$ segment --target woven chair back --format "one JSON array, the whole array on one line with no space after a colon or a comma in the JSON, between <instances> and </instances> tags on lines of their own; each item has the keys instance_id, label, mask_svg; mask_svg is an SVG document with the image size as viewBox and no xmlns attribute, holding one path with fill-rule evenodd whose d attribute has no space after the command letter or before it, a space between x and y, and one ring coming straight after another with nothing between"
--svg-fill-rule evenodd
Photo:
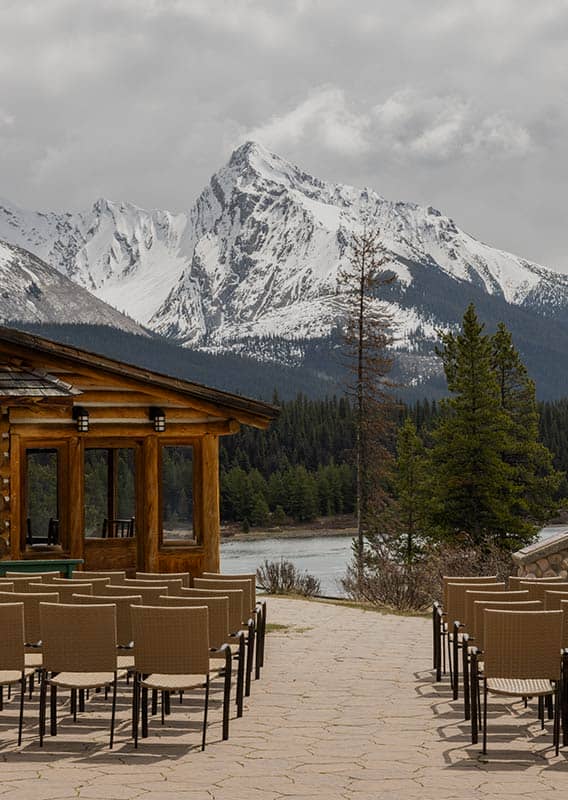
<instances>
[{"instance_id":1,"label":"woven chair back","mask_svg":"<svg viewBox=\"0 0 568 800\"><path fill-rule=\"evenodd\" d=\"M231 574L225 573L226 574L204 572L201 577L206 578L229 581L236 580L249 580L251 587L251 598L252 604L251 608L254 609L256 605L256 574L254 573Z\"/></svg>"},{"instance_id":2,"label":"woven chair back","mask_svg":"<svg viewBox=\"0 0 568 800\"><path fill-rule=\"evenodd\" d=\"M118 586L113 585L100 587L98 590L98 594L105 597L110 596L129 596L136 595L141 596L143 604L147 605L158 601L161 595L169 595L169 590L167 586L157 586L153 584L150 586L131 585L127 586L122 585Z\"/></svg>"},{"instance_id":3,"label":"woven chair back","mask_svg":"<svg viewBox=\"0 0 568 800\"><path fill-rule=\"evenodd\" d=\"M171 590L179 589L183 587L183 580L180 578L171 578L164 576L160 581L141 579L143 578L125 579L123 586L140 586L150 588L157 586L166 586Z\"/></svg>"},{"instance_id":4,"label":"woven chair back","mask_svg":"<svg viewBox=\"0 0 568 800\"><path fill-rule=\"evenodd\" d=\"M136 579L149 580L149 581L160 582L163 578L170 579L181 579L183 587L189 588L191 579L191 575L190 572L164 573L136 572L135 575Z\"/></svg>"},{"instance_id":5,"label":"woven chair back","mask_svg":"<svg viewBox=\"0 0 568 800\"><path fill-rule=\"evenodd\" d=\"M169 675L206 675L209 671L209 645L208 610L206 606L194 607L158 607L141 605L132 606L131 610L135 651L135 671L145 674L155 673Z\"/></svg>"},{"instance_id":6,"label":"woven chair back","mask_svg":"<svg viewBox=\"0 0 568 800\"><path fill-rule=\"evenodd\" d=\"M55 591L46 591L37 594L27 593L6 593L0 590L0 602L4 603L9 602L15 602L22 603L23 607L24 618L25 642L31 644L37 643L41 640L41 636L39 610L40 603L48 602L55 603L59 602L59 593Z\"/></svg>"},{"instance_id":7,"label":"woven chair back","mask_svg":"<svg viewBox=\"0 0 568 800\"><path fill-rule=\"evenodd\" d=\"M12 585L14 591L26 591L28 586L31 584L39 582L38 579L31 577L15 577L13 578L0 578L0 587L4 584L8 584Z\"/></svg>"},{"instance_id":8,"label":"woven chair back","mask_svg":"<svg viewBox=\"0 0 568 800\"><path fill-rule=\"evenodd\" d=\"M0 607L0 640L2 644L0 651L0 671L23 671L25 667L24 639L24 607L22 602L1 602Z\"/></svg>"},{"instance_id":9,"label":"woven chair back","mask_svg":"<svg viewBox=\"0 0 568 800\"><path fill-rule=\"evenodd\" d=\"M442 576L443 590L443 597L444 609L447 609L448 600L447 591L447 585L450 583L455 583L482 584L488 583L490 584L499 582L498 576L494 575L489 576Z\"/></svg>"},{"instance_id":10,"label":"woven chair back","mask_svg":"<svg viewBox=\"0 0 568 800\"><path fill-rule=\"evenodd\" d=\"M223 590L226 589L241 589L243 592L243 610L242 623L246 624L249 618L254 615L255 609L252 594L250 580L217 579L203 578L194 578L194 588Z\"/></svg>"},{"instance_id":11,"label":"woven chair back","mask_svg":"<svg viewBox=\"0 0 568 800\"><path fill-rule=\"evenodd\" d=\"M15 591L15 587L13 582L5 581L6 582L0 582L0 592L2 592L11 593Z\"/></svg>"},{"instance_id":12,"label":"woven chair back","mask_svg":"<svg viewBox=\"0 0 568 800\"><path fill-rule=\"evenodd\" d=\"M41 603L40 608L40 624L42 636L43 668L49 671L58 672L114 672L116 668L116 649L117 645L116 624L116 607L110 604L86 605Z\"/></svg>"},{"instance_id":13,"label":"woven chair back","mask_svg":"<svg viewBox=\"0 0 568 800\"><path fill-rule=\"evenodd\" d=\"M233 633L237 632L242 627L243 611L243 593L242 589L222 589L184 588L175 595L181 597L190 598L227 597L229 602L229 631Z\"/></svg>"},{"instance_id":14,"label":"woven chair back","mask_svg":"<svg viewBox=\"0 0 568 800\"><path fill-rule=\"evenodd\" d=\"M563 630L563 611L518 611L486 609L484 613L484 673L486 678L535 679L559 680L560 676L560 654Z\"/></svg>"},{"instance_id":15,"label":"woven chair back","mask_svg":"<svg viewBox=\"0 0 568 800\"><path fill-rule=\"evenodd\" d=\"M520 584L521 588L526 588L529 592L530 598L544 601L546 596L546 592L553 589L556 591L568 591L568 582L563 583L559 582L550 583L529 581L525 581Z\"/></svg>"},{"instance_id":16,"label":"woven chair back","mask_svg":"<svg viewBox=\"0 0 568 800\"><path fill-rule=\"evenodd\" d=\"M73 575L73 579L78 580L90 580L93 578L108 578L110 584L121 585L126 577L126 571L113 571L95 570L91 571L83 570L81 571L74 571Z\"/></svg>"},{"instance_id":17,"label":"woven chair back","mask_svg":"<svg viewBox=\"0 0 568 800\"><path fill-rule=\"evenodd\" d=\"M563 622L562 645L563 648L568 648L568 597L565 601L563 598L560 602L560 609L563 613Z\"/></svg>"},{"instance_id":18,"label":"woven chair back","mask_svg":"<svg viewBox=\"0 0 568 800\"><path fill-rule=\"evenodd\" d=\"M549 582L553 583L558 582L563 582L567 579L557 576L542 578L536 578L525 575L526 576L509 576L509 589L516 589L520 588L519 584L527 582L536 583L545 582Z\"/></svg>"},{"instance_id":19,"label":"woven chair back","mask_svg":"<svg viewBox=\"0 0 568 800\"><path fill-rule=\"evenodd\" d=\"M467 625L467 629L470 634L476 636L476 631L474 619L474 603L478 600L499 600L503 602L530 600L529 592L527 590L511 591L505 590L501 591L481 590L476 589L472 590L468 589L465 593L464 616L463 622Z\"/></svg>"},{"instance_id":20,"label":"woven chair back","mask_svg":"<svg viewBox=\"0 0 568 800\"><path fill-rule=\"evenodd\" d=\"M494 599L490 600L488 598L475 600L473 615L475 630L475 639L474 644L479 650L484 650L485 622L484 612L486 608L501 610L538 611L543 609L543 605L541 601L522 600L504 600Z\"/></svg>"},{"instance_id":21,"label":"woven chair back","mask_svg":"<svg viewBox=\"0 0 568 800\"><path fill-rule=\"evenodd\" d=\"M35 582L46 582L56 578L61 577L61 573L58 571L34 572L26 572L24 576L21 572L13 572L7 571L4 576L9 579L26 577Z\"/></svg>"},{"instance_id":22,"label":"woven chair back","mask_svg":"<svg viewBox=\"0 0 568 800\"><path fill-rule=\"evenodd\" d=\"M477 590L481 587L479 583L448 583L446 588L447 592L447 603L445 609L448 621L450 624L457 620L461 622L465 622L465 602L467 590ZM484 590L489 591L499 592L505 590L505 582L496 582L483 584Z\"/></svg>"},{"instance_id":23,"label":"woven chair back","mask_svg":"<svg viewBox=\"0 0 568 800\"><path fill-rule=\"evenodd\" d=\"M568 600L568 590L558 591L549 589L545 591L544 604L545 610L557 610L562 609L561 602L564 600Z\"/></svg>"},{"instance_id":24,"label":"woven chair back","mask_svg":"<svg viewBox=\"0 0 568 800\"><path fill-rule=\"evenodd\" d=\"M218 649L224 644L228 642L230 633L229 622L229 597L177 597L167 596L160 598L160 605L184 607L195 607L206 606L208 609L209 631L209 640L211 648Z\"/></svg>"},{"instance_id":25,"label":"woven chair back","mask_svg":"<svg viewBox=\"0 0 568 800\"><path fill-rule=\"evenodd\" d=\"M142 597L136 594L130 595L111 595L107 596L101 595L88 595L74 594L72 597L72 602L77 604L88 605L107 604L112 603L116 609L116 621L117 641L118 645L125 645L130 644L133 640L131 616L130 609L132 605L140 605L142 602Z\"/></svg>"},{"instance_id":26,"label":"woven chair back","mask_svg":"<svg viewBox=\"0 0 568 800\"><path fill-rule=\"evenodd\" d=\"M106 577L99 577L95 578L74 579L62 578L56 578L50 583L57 585L70 585L70 586L88 583L92 585L94 590L99 587L109 585L110 583L110 578Z\"/></svg>"},{"instance_id":27,"label":"woven chair back","mask_svg":"<svg viewBox=\"0 0 568 800\"><path fill-rule=\"evenodd\" d=\"M92 594L93 590L92 584L88 583L73 583L72 585L51 583L49 584L30 584L24 591L34 593L58 592L60 603L68 603L72 602L73 593Z\"/></svg>"}]
</instances>

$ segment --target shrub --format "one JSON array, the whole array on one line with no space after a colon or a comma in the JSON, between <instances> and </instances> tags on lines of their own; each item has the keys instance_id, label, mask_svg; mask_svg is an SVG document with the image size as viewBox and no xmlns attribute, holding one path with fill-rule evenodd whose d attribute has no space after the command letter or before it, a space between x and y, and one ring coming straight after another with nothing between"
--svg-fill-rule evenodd
<instances>
[{"instance_id":1,"label":"shrub","mask_svg":"<svg viewBox=\"0 0 568 800\"><path fill-rule=\"evenodd\" d=\"M292 562L282 559L278 562L265 560L257 570L257 580L260 586L269 594L299 594L303 596L314 596L319 594L321 588L319 579L307 572L301 573Z\"/></svg>"},{"instance_id":2,"label":"shrub","mask_svg":"<svg viewBox=\"0 0 568 800\"><path fill-rule=\"evenodd\" d=\"M401 563L386 546L379 546L366 554L366 562L362 577L358 577L355 564L350 565L342 584L345 591L353 599L367 601L375 605L386 606L401 611L424 611L434 600L442 598L442 575L473 575L495 574L501 581L511 573L512 561L510 553L490 544L483 546L475 546L465 538L459 543L436 542L427 547L421 557L410 563Z\"/></svg>"}]
</instances>

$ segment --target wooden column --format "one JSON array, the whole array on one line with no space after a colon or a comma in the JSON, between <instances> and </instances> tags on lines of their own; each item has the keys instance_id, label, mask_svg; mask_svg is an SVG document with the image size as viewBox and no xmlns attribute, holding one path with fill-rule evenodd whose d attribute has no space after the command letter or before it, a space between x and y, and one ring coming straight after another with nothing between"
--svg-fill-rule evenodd
<instances>
[{"instance_id":1,"label":"wooden column","mask_svg":"<svg viewBox=\"0 0 568 800\"><path fill-rule=\"evenodd\" d=\"M68 469L65 471L66 475L67 485L64 489L63 496L67 501L66 528L66 541L62 542L63 548L68 551L71 558L84 558L84 449L79 436L74 436L68 442Z\"/></svg>"},{"instance_id":2,"label":"wooden column","mask_svg":"<svg viewBox=\"0 0 568 800\"><path fill-rule=\"evenodd\" d=\"M201 499L202 507L202 539L204 551L204 558L203 565L204 571L219 572L220 564L220 508L218 436L208 434L203 437L201 450L202 454L198 479L200 483L200 490L198 495Z\"/></svg>"},{"instance_id":3,"label":"wooden column","mask_svg":"<svg viewBox=\"0 0 568 800\"><path fill-rule=\"evenodd\" d=\"M156 435L145 436L143 447L143 473L141 482L143 515L142 524L137 526L138 554L138 569L144 571L154 571L158 569L158 559L160 528L161 524L159 503L160 485L161 480L159 462L159 440Z\"/></svg>"},{"instance_id":4,"label":"wooden column","mask_svg":"<svg viewBox=\"0 0 568 800\"><path fill-rule=\"evenodd\" d=\"M22 457L20 436L16 434L11 434L9 451L10 451L9 471L8 475L3 471L1 472L2 486L2 501L5 506L4 496L9 496L9 518L6 514L10 526L5 530L9 531L10 551L10 556L14 561L21 558L22 549L21 542L23 537L25 542L25 533L22 537L22 527L25 523L22 514L23 491L22 480ZM0 455L3 461L5 460L4 451ZM6 477L8 477L9 483L4 483Z\"/></svg>"}]
</instances>

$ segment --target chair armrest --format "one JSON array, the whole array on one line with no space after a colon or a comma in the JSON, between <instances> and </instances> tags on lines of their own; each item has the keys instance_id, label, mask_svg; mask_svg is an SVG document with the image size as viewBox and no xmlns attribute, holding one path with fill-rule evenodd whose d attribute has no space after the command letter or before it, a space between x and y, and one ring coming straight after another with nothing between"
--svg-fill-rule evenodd
<instances>
[{"instance_id":1,"label":"chair armrest","mask_svg":"<svg viewBox=\"0 0 568 800\"><path fill-rule=\"evenodd\" d=\"M39 640L39 641L32 643L25 642L23 646L31 648L40 649L42 646L42 640Z\"/></svg>"}]
</instances>

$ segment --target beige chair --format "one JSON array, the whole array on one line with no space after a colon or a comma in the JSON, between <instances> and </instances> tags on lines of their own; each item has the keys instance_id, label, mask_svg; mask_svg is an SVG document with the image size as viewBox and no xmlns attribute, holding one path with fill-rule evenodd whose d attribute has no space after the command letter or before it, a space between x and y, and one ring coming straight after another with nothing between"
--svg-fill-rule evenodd
<instances>
[{"instance_id":1,"label":"beige chair","mask_svg":"<svg viewBox=\"0 0 568 800\"><path fill-rule=\"evenodd\" d=\"M26 687L26 679L33 673L33 669L26 668L25 661L24 643L25 639L24 626L24 608L22 603L4 602L0 604L0 639L2 643L0 650L0 693L3 686L10 687L15 684L20 684L20 705L19 712L18 745L21 745ZM0 711L3 708L0 694Z\"/></svg>"},{"instance_id":2,"label":"beige chair","mask_svg":"<svg viewBox=\"0 0 568 800\"><path fill-rule=\"evenodd\" d=\"M106 586L110 584L110 577L99 577L97 578L85 578L81 580L77 579L60 578L56 578L51 581L52 584L69 586L80 585L87 583L92 585L94 593L98 587Z\"/></svg>"},{"instance_id":3,"label":"beige chair","mask_svg":"<svg viewBox=\"0 0 568 800\"><path fill-rule=\"evenodd\" d=\"M149 580L159 582L164 578L169 579L181 579L184 587L189 588L190 586L191 576L189 572L168 573L135 572L135 579Z\"/></svg>"},{"instance_id":4,"label":"beige chair","mask_svg":"<svg viewBox=\"0 0 568 800\"><path fill-rule=\"evenodd\" d=\"M532 578L526 575L524 576L510 576L508 580L509 580L509 589L518 589L520 583L528 582L547 582L551 583L560 582L564 582L566 579L559 576L554 576L543 578Z\"/></svg>"},{"instance_id":5,"label":"beige chair","mask_svg":"<svg viewBox=\"0 0 568 800\"><path fill-rule=\"evenodd\" d=\"M519 697L554 698L554 725L553 740L557 756L559 751L560 729L560 705L561 651L563 631L563 611L517 611L486 608L484 614L483 690L483 753L487 754L487 719L488 695ZM477 684L477 653L472 657L473 679Z\"/></svg>"},{"instance_id":6,"label":"beige chair","mask_svg":"<svg viewBox=\"0 0 568 800\"><path fill-rule=\"evenodd\" d=\"M229 644L231 639L229 625L229 601L227 597L201 597L197 598L167 596L160 598L160 605L184 607L194 607L207 606L208 611L211 670L225 679L224 684L225 697L223 727L223 738L228 740L229 730L229 700L232 666L232 651ZM244 675L244 652L245 648L244 633L240 633L236 702L237 708L237 717L241 717L243 713ZM218 664L220 660L224 661L223 665Z\"/></svg>"},{"instance_id":7,"label":"beige chair","mask_svg":"<svg viewBox=\"0 0 568 800\"><path fill-rule=\"evenodd\" d=\"M39 610L40 603L46 602L59 603L59 593L55 591L45 591L37 594L28 592L14 593L0 591L0 602L4 603L11 602L23 603L25 638L25 666L34 670L41 669L42 663L41 636Z\"/></svg>"},{"instance_id":8,"label":"beige chair","mask_svg":"<svg viewBox=\"0 0 568 800\"><path fill-rule=\"evenodd\" d=\"M51 689L50 734L57 735L56 703L58 689L68 689L74 692L112 686L112 699L110 747L113 748L118 672L117 664L116 607L111 604L87 605L69 605L42 603L40 607L40 621L43 645L43 664L40 697L40 746L43 746L45 731L47 688Z\"/></svg>"},{"instance_id":9,"label":"beige chair","mask_svg":"<svg viewBox=\"0 0 568 800\"><path fill-rule=\"evenodd\" d=\"M117 666L119 670L132 670L134 666L132 623L130 609L132 605L139 605L143 602L140 594L126 595L89 595L73 594L72 602L85 605L91 605L112 603L116 609L117 637Z\"/></svg>"},{"instance_id":10,"label":"beige chair","mask_svg":"<svg viewBox=\"0 0 568 800\"><path fill-rule=\"evenodd\" d=\"M202 578L207 578L223 580L229 582L233 580L248 580L251 588L251 612L255 621L256 641L255 678L259 679L261 669L264 665L265 639L267 612L266 601L258 601L256 593L256 573L227 574L203 572Z\"/></svg>"},{"instance_id":11,"label":"beige chair","mask_svg":"<svg viewBox=\"0 0 568 800\"><path fill-rule=\"evenodd\" d=\"M246 666L245 693L246 697L250 696L252 674L255 661L256 628L255 619L256 614L253 605L253 595L249 579L236 580L226 579L194 578L194 589L212 589L223 592L229 589L240 589L243 593L243 605L241 621L237 629L231 631L235 634L244 629L246 636L247 662Z\"/></svg>"},{"instance_id":12,"label":"beige chair","mask_svg":"<svg viewBox=\"0 0 568 800\"><path fill-rule=\"evenodd\" d=\"M126 596L136 595L142 597L142 603L146 605L158 601L161 596L170 594L167 586L159 586L152 584L152 587L146 586L134 585L124 586L113 585L100 587L98 591L100 595L105 597Z\"/></svg>"},{"instance_id":13,"label":"beige chair","mask_svg":"<svg viewBox=\"0 0 568 800\"><path fill-rule=\"evenodd\" d=\"M73 572L73 579L82 581L91 579L92 578L108 578L110 584L121 585L126 577L126 572L118 570L115 571L111 570L107 571L103 570L78 570Z\"/></svg>"},{"instance_id":14,"label":"beige chair","mask_svg":"<svg viewBox=\"0 0 568 800\"><path fill-rule=\"evenodd\" d=\"M36 582L46 582L58 577L61 577L61 571L55 571L35 572L28 572L24 573L15 571L13 572L7 571L4 576L9 579L25 577Z\"/></svg>"},{"instance_id":15,"label":"beige chair","mask_svg":"<svg viewBox=\"0 0 568 800\"><path fill-rule=\"evenodd\" d=\"M206 606L198 607L171 607L132 606L131 610L135 651L135 685L133 694L134 738L137 748L140 708L142 712L142 737L148 736L147 690L155 690L168 693L205 687L205 695L202 740L201 750L205 750L210 681L208 610Z\"/></svg>"},{"instance_id":16,"label":"beige chair","mask_svg":"<svg viewBox=\"0 0 568 800\"><path fill-rule=\"evenodd\" d=\"M7 585L12 587L12 589L7 589L8 591L12 590L17 592L26 591L27 587L34 582L38 583L37 579L24 577L8 578L0 578L0 587Z\"/></svg>"},{"instance_id":17,"label":"beige chair","mask_svg":"<svg viewBox=\"0 0 568 800\"><path fill-rule=\"evenodd\" d=\"M174 591L183 587L183 580L180 578L169 578L168 576L164 576L160 581L150 580L145 580L140 578L130 579L125 579L124 586L139 586L151 588L158 585L168 587L170 591Z\"/></svg>"},{"instance_id":18,"label":"beige chair","mask_svg":"<svg viewBox=\"0 0 568 800\"><path fill-rule=\"evenodd\" d=\"M568 591L568 582L556 582L524 581L519 584L520 588L526 589L529 593L531 600L540 600L544 602L547 591Z\"/></svg>"},{"instance_id":19,"label":"beige chair","mask_svg":"<svg viewBox=\"0 0 568 800\"><path fill-rule=\"evenodd\" d=\"M59 601L64 604L72 601L72 595L75 593L92 594L93 590L92 584L88 583L75 583L71 585L65 584L57 584L52 583L48 584L29 584L24 591L28 593L35 593L56 592L59 596Z\"/></svg>"}]
</instances>

